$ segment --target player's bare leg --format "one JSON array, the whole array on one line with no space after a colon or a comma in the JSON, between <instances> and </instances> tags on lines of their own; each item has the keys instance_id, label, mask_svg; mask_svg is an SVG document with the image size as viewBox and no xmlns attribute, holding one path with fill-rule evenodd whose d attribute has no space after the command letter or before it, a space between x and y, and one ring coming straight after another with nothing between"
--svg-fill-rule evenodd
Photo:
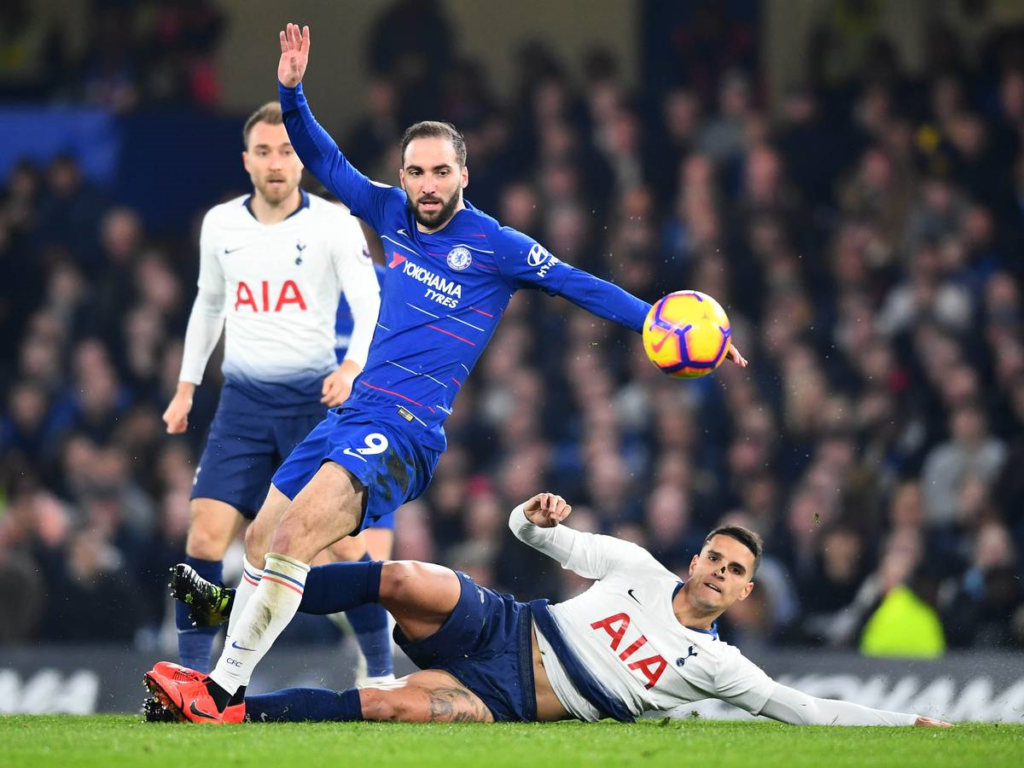
<instances>
[{"instance_id":1,"label":"player's bare leg","mask_svg":"<svg viewBox=\"0 0 1024 768\"><path fill-rule=\"evenodd\" d=\"M308 564L322 550L357 529L361 521L367 492L361 482L339 464L327 460L320 468L309 483L299 493L287 508L273 534L269 549L270 553L287 557Z\"/></svg>"},{"instance_id":2,"label":"player's bare leg","mask_svg":"<svg viewBox=\"0 0 1024 768\"><path fill-rule=\"evenodd\" d=\"M267 496L256 517L246 532L245 539L246 560L252 565L262 571L265 556L269 548L273 535L285 512L292 501L271 483Z\"/></svg>"},{"instance_id":3,"label":"player's bare leg","mask_svg":"<svg viewBox=\"0 0 1024 768\"><path fill-rule=\"evenodd\" d=\"M351 720L356 719L397 722L494 722L493 715L481 699L449 673L439 670L423 670L388 684L378 684L335 694L321 689L293 689L245 699L254 720ZM454 571L440 566L412 561L392 561L381 564L377 600L390 611L410 641L427 639L441 628L456 607L461 595L462 585ZM340 597L341 589L329 593Z\"/></svg>"},{"instance_id":4,"label":"player's bare leg","mask_svg":"<svg viewBox=\"0 0 1024 768\"><path fill-rule=\"evenodd\" d=\"M190 503L191 519L186 545L186 556L211 561L222 560L229 546L243 521L243 517L236 508L222 501L206 498L196 498Z\"/></svg>"},{"instance_id":5,"label":"player's bare leg","mask_svg":"<svg viewBox=\"0 0 1024 768\"><path fill-rule=\"evenodd\" d=\"M423 640L438 631L456 607L460 598L462 584L453 570L437 565L414 561L389 561L382 565L378 602L392 615L406 637L411 641Z\"/></svg>"},{"instance_id":6,"label":"player's bare leg","mask_svg":"<svg viewBox=\"0 0 1024 768\"><path fill-rule=\"evenodd\" d=\"M418 723L435 722L494 722L493 715L481 699L450 674L440 670L424 670L409 675L387 686L377 686L360 689L359 694L363 720Z\"/></svg>"},{"instance_id":7,"label":"player's bare leg","mask_svg":"<svg viewBox=\"0 0 1024 768\"><path fill-rule=\"evenodd\" d=\"M198 700L186 703L201 710L193 719L202 720L223 711L228 699L241 687L246 686L256 666L295 614L301 602L310 563L321 550L356 529L361 521L367 492L362 483L341 466L333 462L325 462L287 508L273 535L262 578L251 599L233 624L231 634L220 659L210 676L212 681L208 689L211 701L198 692ZM216 704L216 713L210 713L210 704Z\"/></svg>"}]
</instances>

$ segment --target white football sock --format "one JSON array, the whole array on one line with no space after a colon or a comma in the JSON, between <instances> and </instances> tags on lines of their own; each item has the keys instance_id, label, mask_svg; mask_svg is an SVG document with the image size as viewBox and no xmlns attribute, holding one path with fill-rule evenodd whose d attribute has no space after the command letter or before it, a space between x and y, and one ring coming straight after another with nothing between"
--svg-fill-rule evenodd
<instances>
[{"instance_id":1,"label":"white football sock","mask_svg":"<svg viewBox=\"0 0 1024 768\"><path fill-rule=\"evenodd\" d=\"M255 593L263 574L263 570L256 568L250 564L247 558L243 555L243 573L236 591L226 633L226 638L231 638L238 621L250 599Z\"/></svg>"},{"instance_id":2,"label":"white football sock","mask_svg":"<svg viewBox=\"0 0 1024 768\"><path fill-rule=\"evenodd\" d=\"M226 642L222 655L210 677L230 694L234 694L240 685L248 685L255 668L296 613L301 602L306 578L311 567L288 556L271 553L266 556L266 565L259 586L240 617L231 636Z\"/></svg>"}]
</instances>

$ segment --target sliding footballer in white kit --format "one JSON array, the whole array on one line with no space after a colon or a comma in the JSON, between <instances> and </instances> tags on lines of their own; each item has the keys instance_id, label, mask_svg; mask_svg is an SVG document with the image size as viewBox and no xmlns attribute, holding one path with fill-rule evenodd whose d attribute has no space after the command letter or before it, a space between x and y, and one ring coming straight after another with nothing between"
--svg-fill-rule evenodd
<instances>
[{"instance_id":1,"label":"sliding footballer in white kit","mask_svg":"<svg viewBox=\"0 0 1024 768\"><path fill-rule=\"evenodd\" d=\"M584 594L548 607L549 614L575 659L604 690L610 700L636 717L648 711L663 711L709 698L721 699L754 715L761 715L792 724L909 726L918 719L915 715L877 710L846 702L816 698L776 682L737 649L718 638L717 632L684 627L676 618L671 601L683 583L642 547L616 538L577 531L563 525L543 529L528 520L521 505L511 512L510 528L518 538L584 578L598 580ZM604 716L577 688L566 666L537 622L535 628L545 670L560 702L577 719L594 722Z\"/></svg>"}]
</instances>

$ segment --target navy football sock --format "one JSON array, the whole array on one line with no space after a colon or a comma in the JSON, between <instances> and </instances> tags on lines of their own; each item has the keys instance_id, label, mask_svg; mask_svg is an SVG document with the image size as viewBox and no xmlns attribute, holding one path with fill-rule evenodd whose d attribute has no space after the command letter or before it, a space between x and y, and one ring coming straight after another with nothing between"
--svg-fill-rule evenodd
<instances>
[{"instance_id":1,"label":"navy football sock","mask_svg":"<svg viewBox=\"0 0 1024 768\"><path fill-rule=\"evenodd\" d=\"M376 603L372 603L347 610L345 614L354 632L366 662L366 672L368 676L377 677L393 674L392 650L386 609ZM370 558L367 553L359 563L370 563ZM379 575L376 583L379 594Z\"/></svg>"},{"instance_id":2,"label":"navy football sock","mask_svg":"<svg viewBox=\"0 0 1024 768\"><path fill-rule=\"evenodd\" d=\"M340 692L318 688L290 688L268 694L245 696L246 716L254 722L356 721L363 719L358 689L350 688Z\"/></svg>"},{"instance_id":3,"label":"navy football sock","mask_svg":"<svg viewBox=\"0 0 1024 768\"><path fill-rule=\"evenodd\" d=\"M377 603L383 562L365 560L357 562L334 563L311 568L307 576L302 599L298 610L305 613L325 615L347 611L365 605Z\"/></svg>"},{"instance_id":4,"label":"navy football sock","mask_svg":"<svg viewBox=\"0 0 1024 768\"><path fill-rule=\"evenodd\" d=\"M219 627L201 627L193 626L189 606L182 602L176 600L175 615L180 663L184 666L203 673L210 672L210 660L213 643ZM222 561L210 561L186 556L185 563L192 567L201 577L216 584L222 583Z\"/></svg>"}]
</instances>

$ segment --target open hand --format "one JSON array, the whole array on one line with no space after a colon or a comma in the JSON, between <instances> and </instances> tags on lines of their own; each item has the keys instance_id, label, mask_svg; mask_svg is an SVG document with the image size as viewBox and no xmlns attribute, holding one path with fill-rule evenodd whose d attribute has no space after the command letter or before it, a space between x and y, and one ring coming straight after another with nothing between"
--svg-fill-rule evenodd
<instances>
[{"instance_id":1,"label":"open hand","mask_svg":"<svg viewBox=\"0 0 1024 768\"><path fill-rule=\"evenodd\" d=\"M926 727L949 728L954 727L953 724L943 721L927 717L918 716L914 724L917 727Z\"/></svg>"},{"instance_id":2,"label":"open hand","mask_svg":"<svg viewBox=\"0 0 1024 768\"><path fill-rule=\"evenodd\" d=\"M548 493L541 493L528 500L523 506L527 518L538 527L547 528L555 527L571 513L571 506L560 496Z\"/></svg>"},{"instance_id":3,"label":"open hand","mask_svg":"<svg viewBox=\"0 0 1024 768\"><path fill-rule=\"evenodd\" d=\"M725 357L730 360L742 368L748 367L748 362L736 348L735 346L730 343L730 347Z\"/></svg>"},{"instance_id":4,"label":"open hand","mask_svg":"<svg viewBox=\"0 0 1024 768\"><path fill-rule=\"evenodd\" d=\"M339 406L347 399L351 392L354 380L361 371L361 367L352 361L346 360L336 369L324 379L322 386L322 394L321 403L331 408Z\"/></svg>"},{"instance_id":5,"label":"open hand","mask_svg":"<svg viewBox=\"0 0 1024 768\"><path fill-rule=\"evenodd\" d=\"M287 87L294 88L301 81L308 65L310 42L310 33L308 25L300 30L297 24L288 23L285 30L279 33L281 49L281 56L278 69L278 80Z\"/></svg>"}]
</instances>

